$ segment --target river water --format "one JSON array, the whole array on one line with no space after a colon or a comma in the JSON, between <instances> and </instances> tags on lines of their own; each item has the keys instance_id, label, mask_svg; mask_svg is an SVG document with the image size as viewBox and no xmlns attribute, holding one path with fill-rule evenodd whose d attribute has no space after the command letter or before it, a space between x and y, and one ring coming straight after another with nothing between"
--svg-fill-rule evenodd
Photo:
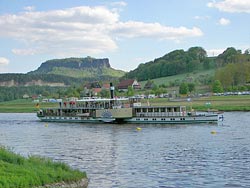
<instances>
[{"instance_id":1,"label":"river water","mask_svg":"<svg viewBox=\"0 0 250 188\"><path fill-rule=\"evenodd\" d=\"M203 187L215 188L222 187L232 188L239 187L250 187L250 112L224 113L225 121L221 124L171 125L140 125L141 130L137 130L138 125L83 124L71 123L48 123L41 122L37 119L35 114L0 114L0 144L9 148L15 152L24 156L35 155L43 156L52 158L53 160L65 162L74 168L87 172L89 180L89 188L145 188L151 188L166 187L170 188Z\"/></svg>"}]
</instances>

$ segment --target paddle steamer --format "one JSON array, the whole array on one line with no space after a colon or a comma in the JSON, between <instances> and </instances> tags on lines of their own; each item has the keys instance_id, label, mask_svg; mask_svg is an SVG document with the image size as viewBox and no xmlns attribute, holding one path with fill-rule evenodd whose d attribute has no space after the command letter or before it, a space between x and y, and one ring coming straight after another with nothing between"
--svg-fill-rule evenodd
<instances>
[{"instance_id":1,"label":"paddle steamer","mask_svg":"<svg viewBox=\"0 0 250 188\"><path fill-rule=\"evenodd\" d=\"M67 102L59 102L59 106L55 108L40 109L37 113L38 118L42 121L49 122L67 122L90 123L117 123L148 124L146 123L155 124L176 124L211 123L215 123L223 119L223 115L213 112L208 112L200 113L193 111L187 111L186 106L158 106L142 105L139 98L114 98L114 87L111 85L110 89L111 93L111 98L107 99L101 98L84 98L80 100Z\"/></svg>"}]
</instances>

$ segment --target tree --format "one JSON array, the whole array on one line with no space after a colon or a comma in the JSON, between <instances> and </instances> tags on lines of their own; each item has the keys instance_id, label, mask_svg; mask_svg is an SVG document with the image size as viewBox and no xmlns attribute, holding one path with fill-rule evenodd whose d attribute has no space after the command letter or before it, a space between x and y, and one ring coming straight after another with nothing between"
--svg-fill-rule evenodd
<instances>
[{"instance_id":1,"label":"tree","mask_svg":"<svg viewBox=\"0 0 250 188\"><path fill-rule=\"evenodd\" d=\"M180 84L179 91L179 93L185 95L187 94L189 90L188 85L187 83L183 82Z\"/></svg>"},{"instance_id":2,"label":"tree","mask_svg":"<svg viewBox=\"0 0 250 188\"><path fill-rule=\"evenodd\" d=\"M203 62L203 68L206 69L210 69L210 63L209 59L205 59Z\"/></svg>"},{"instance_id":3,"label":"tree","mask_svg":"<svg viewBox=\"0 0 250 188\"><path fill-rule=\"evenodd\" d=\"M110 94L109 90L103 89L102 89L100 93L100 96L104 98L110 98Z\"/></svg>"},{"instance_id":4,"label":"tree","mask_svg":"<svg viewBox=\"0 0 250 188\"><path fill-rule=\"evenodd\" d=\"M199 62L202 62L206 59L207 55L206 51L201 47L192 47L188 49L188 55L193 59L199 60Z\"/></svg>"},{"instance_id":5,"label":"tree","mask_svg":"<svg viewBox=\"0 0 250 188\"><path fill-rule=\"evenodd\" d=\"M250 65L247 61L246 63L240 63L232 64L234 63L229 64L222 68L217 70L215 76L215 80L219 80L223 86L223 88L230 89L228 88L233 88L240 85L243 85L249 82L250 78Z\"/></svg>"},{"instance_id":6,"label":"tree","mask_svg":"<svg viewBox=\"0 0 250 188\"><path fill-rule=\"evenodd\" d=\"M219 80L215 80L213 84L212 89L214 93L222 93L223 92L223 88L221 82Z\"/></svg>"},{"instance_id":7,"label":"tree","mask_svg":"<svg viewBox=\"0 0 250 188\"><path fill-rule=\"evenodd\" d=\"M134 94L134 90L132 86L130 86L128 87L127 96L133 96Z\"/></svg>"},{"instance_id":8,"label":"tree","mask_svg":"<svg viewBox=\"0 0 250 188\"><path fill-rule=\"evenodd\" d=\"M162 94L167 93L167 90L166 89L162 87L158 87L155 91L154 89L154 94L158 96Z\"/></svg>"},{"instance_id":9,"label":"tree","mask_svg":"<svg viewBox=\"0 0 250 188\"><path fill-rule=\"evenodd\" d=\"M144 88L145 89L150 89L154 88L155 84L154 85L154 81L150 80L148 80L145 85Z\"/></svg>"},{"instance_id":10,"label":"tree","mask_svg":"<svg viewBox=\"0 0 250 188\"><path fill-rule=\"evenodd\" d=\"M238 55L242 52L237 51L235 48L231 47L230 47L226 49L223 53L218 56L216 60L218 65L219 66L223 66L230 63L236 63L237 61L238 56L236 55Z\"/></svg>"},{"instance_id":11,"label":"tree","mask_svg":"<svg viewBox=\"0 0 250 188\"><path fill-rule=\"evenodd\" d=\"M51 94L47 91L43 91L42 96L47 97Z\"/></svg>"},{"instance_id":12,"label":"tree","mask_svg":"<svg viewBox=\"0 0 250 188\"><path fill-rule=\"evenodd\" d=\"M225 67L218 69L215 74L215 80L219 80L221 84L222 84L224 88L227 88L233 86L233 75L232 77L233 73L232 73L233 71L232 64L230 64Z\"/></svg>"},{"instance_id":13,"label":"tree","mask_svg":"<svg viewBox=\"0 0 250 188\"><path fill-rule=\"evenodd\" d=\"M187 52L188 56L188 62L187 67L189 72L191 72L199 67L199 64L204 64L204 62L207 58L207 54L205 50L203 48L199 47L192 47L190 48L189 48Z\"/></svg>"},{"instance_id":14,"label":"tree","mask_svg":"<svg viewBox=\"0 0 250 188\"><path fill-rule=\"evenodd\" d=\"M190 92L195 91L195 84L193 83L188 83L188 91Z\"/></svg>"}]
</instances>

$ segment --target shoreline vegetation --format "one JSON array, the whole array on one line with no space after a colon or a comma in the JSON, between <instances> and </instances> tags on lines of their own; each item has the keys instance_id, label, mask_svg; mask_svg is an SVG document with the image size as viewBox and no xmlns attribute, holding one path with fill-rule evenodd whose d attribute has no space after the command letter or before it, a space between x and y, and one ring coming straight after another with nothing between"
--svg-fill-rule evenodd
<instances>
[{"instance_id":1,"label":"shoreline vegetation","mask_svg":"<svg viewBox=\"0 0 250 188\"><path fill-rule=\"evenodd\" d=\"M74 187L87 187L88 181L86 173L81 171L72 169L67 165L63 163L59 162L53 162L52 160L35 156L31 156L26 158L14 153L9 150L5 148L0 146L0 188L9 188L16 187L14 188L22 187L41 188L45 187L49 188L56 187L69 187L67 188Z\"/></svg>"},{"instance_id":2,"label":"shoreline vegetation","mask_svg":"<svg viewBox=\"0 0 250 188\"><path fill-rule=\"evenodd\" d=\"M193 109L197 111L205 111L209 110L214 109L221 111L250 111L250 95L236 95L234 96L212 96L208 97L190 98L184 97L171 99L165 98L146 99L142 99L142 104L148 105L148 102L152 106L171 106L178 105L187 106L187 109ZM35 113L41 108L50 108L57 107L59 103L39 103L38 107L36 102L35 104L31 99L20 99L16 100L4 102L0 102L0 113Z\"/></svg>"}]
</instances>

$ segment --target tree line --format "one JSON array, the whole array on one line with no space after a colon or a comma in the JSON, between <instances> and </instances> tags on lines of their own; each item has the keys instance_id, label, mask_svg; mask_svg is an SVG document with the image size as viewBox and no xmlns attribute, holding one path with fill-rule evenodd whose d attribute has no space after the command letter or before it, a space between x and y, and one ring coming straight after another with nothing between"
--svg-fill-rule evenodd
<instances>
[{"instance_id":1,"label":"tree line","mask_svg":"<svg viewBox=\"0 0 250 188\"><path fill-rule=\"evenodd\" d=\"M21 86L26 84L32 81L36 81L40 80L44 82L51 83L62 83L67 86L76 85L82 84L84 82L93 81L93 79L102 80L111 80L115 79L114 77L106 75L101 75L98 77L93 78L93 77L76 78L74 77L60 75L54 74L30 74L12 73L7 73L3 74L0 74L0 82L4 82L11 81L13 80L16 86Z\"/></svg>"},{"instance_id":2,"label":"tree line","mask_svg":"<svg viewBox=\"0 0 250 188\"><path fill-rule=\"evenodd\" d=\"M0 82L4 82L13 80L16 84L17 85L24 85L29 82L34 81L41 80L45 82L52 83L59 83L57 82L63 83L66 85L71 85L73 82L73 84L78 83L82 80L78 78L74 78L60 75L50 74L30 74L12 73L7 73L5 74L0 74Z\"/></svg>"},{"instance_id":3,"label":"tree line","mask_svg":"<svg viewBox=\"0 0 250 188\"><path fill-rule=\"evenodd\" d=\"M29 97L30 98L36 99L41 97L44 98L55 98L76 97L80 97L81 93L83 90L83 86L79 86L73 85L69 87L61 87L41 86L30 86L6 87L0 87L0 102L9 101L23 98L25 95Z\"/></svg>"},{"instance_id":4,"label":"tree line","mask_svg":"<svg viewBox=\"0 0 250 188\"><path fill-rule=\"evenodd\" d=\"M250 83L250 63L248 62L244 62L246 63L231 63L222 68L218 69L216 72L215 76L215 80L219 81L221 83L222 89L223 91L244 90L244 88L249 88L247 87Z\"/></svg>"}]
</instances>

